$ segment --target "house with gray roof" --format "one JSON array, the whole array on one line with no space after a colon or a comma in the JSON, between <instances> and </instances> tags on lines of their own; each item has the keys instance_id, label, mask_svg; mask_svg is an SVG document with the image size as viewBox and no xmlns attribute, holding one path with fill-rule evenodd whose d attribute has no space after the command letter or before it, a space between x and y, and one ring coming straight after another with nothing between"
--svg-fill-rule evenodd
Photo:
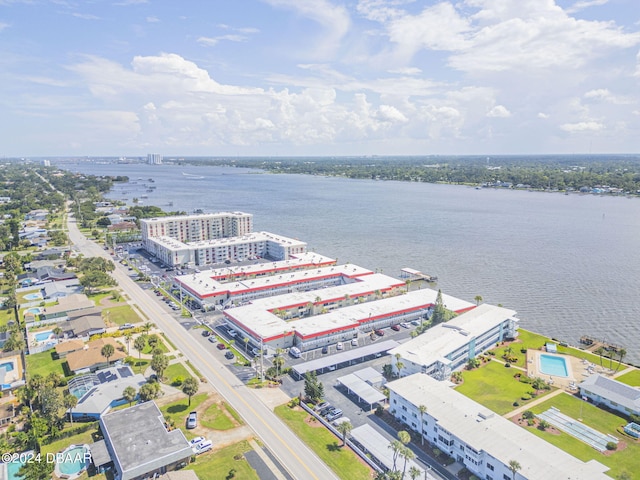
<instances>
[{"instance_id":1,"label":"house with gray roof","mask_svg":"<svg viewBox=\"0 0 640 480\"><path fill-rule=\"evenodd\" d=\"M107 413L100 418L100 424L108 451L114 464L115 474L115 480L136 480L153 477L157 474L161 475L169 471L176 470L178 466L188 461L193 453L188 441L180 429L167 430L162 413L154 402L150 401L136 405L132 407Z\"/></svg>"},{"instance_id":2,"label":"house with gray roof","mask_svg":"<svg viewBox=\"0 0 640 480\"><path fill-rule=\"evenodd\" d=\"M603 405L610 409L617 411L628 416L632 414L640 415L640 390L613 379L604 376L600 374L594 374L589 377L579 385L580 392L582 396L587 398L597 405Z\"/></svg>"}]
</instances>

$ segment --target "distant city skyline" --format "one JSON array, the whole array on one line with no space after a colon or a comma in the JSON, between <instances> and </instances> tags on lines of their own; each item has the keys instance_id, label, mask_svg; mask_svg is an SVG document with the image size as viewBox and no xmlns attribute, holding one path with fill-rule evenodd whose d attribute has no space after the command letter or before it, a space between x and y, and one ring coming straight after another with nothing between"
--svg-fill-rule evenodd
<instances>
[{"instance_id":1,"label":"distant city skyline","mask_svg":"<svg viewBox=\"0 0 640 480\"><path fill-rule=\"evenodd\" d=\"M0 0L0 83L2 107L0 157L67 156L145 156L152 151L164 156L255 156L539 154L639 153L640 147L640 15L637 0L489 0L434 1L416 0L254 0L217 2L153 0L119 0L75 3L49 0Z\"/></svg>"}]
</instances>

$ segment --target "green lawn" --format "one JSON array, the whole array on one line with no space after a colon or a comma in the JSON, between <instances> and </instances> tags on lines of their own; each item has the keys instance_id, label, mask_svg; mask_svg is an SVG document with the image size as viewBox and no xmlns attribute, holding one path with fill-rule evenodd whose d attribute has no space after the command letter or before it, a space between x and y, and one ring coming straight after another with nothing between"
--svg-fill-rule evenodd
<instances>
[{"instance_id":1,"label":"green lawn","mask_svg":"<svg viewBox=\"0 0 640 480\"><path fill-rule=\"evenodd\" d=\"M47 445L42 445L41 452L43 454L60 452L71 445L75 445L90 444L94 442L97 432L98 423L96 421L95 425L85 432L76 434L69 437L57 440ZM65 429L70 427L70 423L65 423ZM76 422L74 426L81 425Z\"/></svg>"},{"instance_id":2,"label":"green lawn","mask_svg":"<svg viewBox=\"0 0 640 480\"><path fill-rule=\"evenodd\" d=\"M215 430L229 430L235 428L234 422L228 417L223 409L218 404L214 403L208 407L202 416L201 420L201 424L207 428Z\"/></svg>"},{"instance_id":3,"label":"green lawn","mask_svg":"<svg viewBox=\"0 0 640 480\"><path fill-rule=\"evenodd\" d=\"M572 395L563 394L552 398L532 408L533 413L540 413L554 406L564 414L576 419L581 418L583 423L603 433L610 434L622 440L627 444L626 448L608 456L600 453L591 447L577 439L567 434L554 435L532 428L527 429L583 461L594 459L612 469L606 473L615 478L623 471L633 472L637 470L640 453L640 442L624 436L618 431L628 422L623 418L601 409Z\"/></svg>"},{"instance_id":4,"label":"green lawn","mask_svg":"<svg viewBox=\"0 0 640 480\"><path fill-rule=\"evenodd\" d=\"M148 366L150 361L146 359L140 359L136 356L130 356L125 359L127 364L131 365L131 366L135 373L143 373Z\"/></svg>"},{"instance_id":5,"label":"green lawn","mask_svg":"<svg viewBox=\"0 0 640 480\"><path fill-rule=\"evenodd\" d=\"M162 339L162 338L158 336L159 340L158 345L157 343L156 348L160 349L165 355L169 351L166 345ZM149 344L148 343L142 351L143 354L151 354L153 350Z\"/></svg>"},{"instance_id":6,"label":"green lawn","mask_svg":"<svg viewBox=\"0 0 640 480\"><path fill-rule=\"evenodd\" d=\"M26 369L28 373L28 377L32 377L34 375L39 374L45 377L51 373L54 372L66 377L71 376L66 367L66 360L62 359L54 359L54 349L51 350L25 356L26 362Z\"/></svg>"},{"instance_id":7,"label":"green lawn","mask_svg":"<svg viewBox=\"0 0 640 480\"><path fill-rule=\"evenodd\" d=\"M628 385L635 387L640 387L640 370L636 369L632 371L615 378L615 380L619 381Z\"/></svg>"},{"instance_id":8,"label":"green lawn","mask_svg":"<svg viewBox=\"0 0 640 480\"><path fill-rule=\"evenodd\" d=\"M260 480L256 472L243 457L236 461L235 457L251 450L250 443L243 441L210 454L208 453L196 457L196 462L186 467L186 469L194 471L200 480L217 480L226 478L231 470L235 470L235 478L239 479L256 480Z\"/></svg>"},{"instance_id":9,"label":"green lawn","mask_svg":"<svg viewBox=\"0 0 640 480\"><path fill-rule=\"evenodd\" d=\"M342 442L324 427L313 427L304 422L308 415L305 411L291 409L285 405L276 407L275 412L289 427L293 432L315 451L318 455L334 472L339 477L346 480L371 479L371 469L360 462L356 454L349 449L340 447Z\"/></svg>"},{"instance_id":10,"label":"green lawn","mask_svg":"<svg viewBox=\"0 0 640 480\"><path fill-rule=\"evenodd\" d=\"M88 295L89 299L93 301L96 306L100 306L100 302L105 298L109 298L113 295L113 291L109 290L110 291L103 291Z\"/></svg>"},{"instance_id":11,"label":"green lawn","mask_svg":"<svg viewBox=\"0 0 640 480\"><path fill-rule=\"evenodd\" d=\"M103 318L108 319L109 321L118 325L122 325L126 323L139 323L142 321L140 318L132 308L131 306L127 305L121 305L123 306L111 307L103 309L102 314Z\"/></svg>"},{"instance_id":12,"label":"green lawn","mask_svg":"<svg viewBox=\"0 0 640 480\"><path fill-rule=\"evenodd\" d=\"M182 363L178 362L168 366L163 375L163 376L169 383L173 383L173 381L176 377L180 376L183 380L190 376L192 376L187 370Z\"/></svg>"},{"instance_id":13,"label":"green lawn","mask_svg":"<svg viewBox=\"0 0 640 480\"><path fill-rule=\"evenodd\" d=\"M516 400L521 405L528 403L521 398L529 392L533 390L530 384L522 383L513 376L520 372L524 377L527 373L513 367L509 368L498 362L492 361L476 369L462 372L464 382L455 389L461 393L501 415L505 414L516 408L513 404Z\"/></svg>"},{"instance_id":14,"label":"green lawn","mask_svg":"<svg viewBox=\"0 0 640 480\"><path fill-rule=\"evenodd\" d=\"M183 431L188 438L193 438L194 436L190 431L186 430L185 424L188 415L190 411L196 410L199 405L206 400L208 394L202 393L192 397L191 401L191 405L189 405L189 399L185 396L183 400L176 401L160 407L162 414L166 417L171 417L175 422L175 426Z\"/></svg>"}]
</instances>

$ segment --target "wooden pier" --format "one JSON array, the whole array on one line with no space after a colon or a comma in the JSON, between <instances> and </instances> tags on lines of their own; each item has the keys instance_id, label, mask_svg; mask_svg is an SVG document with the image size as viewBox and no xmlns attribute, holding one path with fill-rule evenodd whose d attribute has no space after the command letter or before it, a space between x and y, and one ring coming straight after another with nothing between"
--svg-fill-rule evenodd
<instances>
[{"instance_id":1,"label":"wooden pier","mask_svg":"<svg viewBox=\"0 0 640 480\"><path fill-rule=\"evenodd\" d=\"M611 343L604 340L598 339L591 336L585 335L580 338L580 344L584 345L585 349L591 352L597 350L602 347L605 351L610 352L617 353L624 348L623 346Z\"/></svg>"}]
</instances>

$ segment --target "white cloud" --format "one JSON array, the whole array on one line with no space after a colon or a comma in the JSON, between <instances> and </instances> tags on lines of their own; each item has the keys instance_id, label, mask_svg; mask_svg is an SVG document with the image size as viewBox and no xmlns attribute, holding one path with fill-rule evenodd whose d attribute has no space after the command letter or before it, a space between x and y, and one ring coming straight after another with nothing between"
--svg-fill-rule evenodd
<instances>
[{"instance_id":1,"label":"white cloud","mask_svg":"<svg viewBox=\"0 0 640 480\"><path fill-rule=\"evenodd\" d=\"M587 0L583 1L578 1L573 5L567 8L567 12L572 13L594 6L601 6L607 4L610 0Z\"/></svg>"},{"instance_id":2,"label":"white cloud","mask_svg":"<svg viewBox=\"0 0 640 480\"><path fill-rule=\"evenodd\" d=\"M380 105L376 117L384 121L405 123L408 122L407 117L396 108L392 106L388 105Z\"/></svg>"},{"instance_id":3,"label":"white cloud","mask_svg":"<svg viewBox=\"0 0 640 480\"><path fill-rule=\"evenodd\" d=\"M248 37L242 35L228 34L230 35L225 35L214 37L199 37L196 42L204 46L215 46L221 41L244 42L248 40Z\"/></svg>"},{"instance_id":4,"label":"white cloud","mask_svg":"<svg viewBox=\"0 0 640 480\"><path fill-rule=\"evenodd\" d=\"M507 118L511 116L511 112L505 107L502 105L496 105L487 113L487 117L496 118Z\"/></svg>"},{"instance_id":5,"label":"white cloud","mask_svg":"<svg viewBox=\"0 0 640 480\"><path fill-rule=\"evenodd\" d=\"M588 122L568 123L564 124L559 127L566 132L572 133L591 132L596 132L605 129L605 126L601 123L593 121L586 121Z\"/></svg>"},{"instance_id":6,"label":"white cloud","mask_svg":"<svg viewBox=\"0 0 640 480\"><path fill-rule=\"evenodd\" d=\"M592 90L585 93L584 96L586 98L592 98L601 99L603 100L608 99L612 97L611 92L607 89L595 89L597 90Z\"/></svg>"},{"instance_id":7,"label":"white cloud","mask_svg":"<svg viewBox=\"0 0 640 480\"><path fill-rule=\"evenodd\" d=\"M538 118L543 119L547 119L551 116L543 112L539 112L537 115Z\"/></svg>"},{"instance_id":8,"label":"white cloud","mask_svg":"<svg viewBox=\"0 0 640 480\"><path fill-rule=\"evenodd\" d=\"M77 18L83 19L86 20L98 20L101 18L97 16L92 14L85 14L76 12L72 12L71 15Z\"/></svg>"},{"instance_id":9,"label":"white cloud","mask_svg":"<svg viewBox=\"0 0 640 480\"><path fill-rule=\"evenodd\" d=\"M147 16L146 19L147 23L156 23L160 22L160 19L154 16Z\"/></svg>"},{"instance_id":10,"label":"white cloud","mask_svg":"<svg viewBox=\"0 0 640 480\"><path fill-rule=\"evenodd\" d=\"M1 32L7 28L8 28L12 25L8 24L10 23L0 22L0 32Z\"/></svg>"},{"instance_id":11,"label":"white cloud","mask_svg":"<svg viewBox=\"0 0 640 480\"><path fill-rule=\"evenodd\" d=\"M329 0L262 0L275 7L290 9L302 16L308 18L322 26L325 30L321 38L317 43L313 52L307 51L307 55L322 58L332 56L336 50L340 47L340 42L347 33L351 25L351 20L346 7L334 5Z\"/></svg>"}]
</instances>

